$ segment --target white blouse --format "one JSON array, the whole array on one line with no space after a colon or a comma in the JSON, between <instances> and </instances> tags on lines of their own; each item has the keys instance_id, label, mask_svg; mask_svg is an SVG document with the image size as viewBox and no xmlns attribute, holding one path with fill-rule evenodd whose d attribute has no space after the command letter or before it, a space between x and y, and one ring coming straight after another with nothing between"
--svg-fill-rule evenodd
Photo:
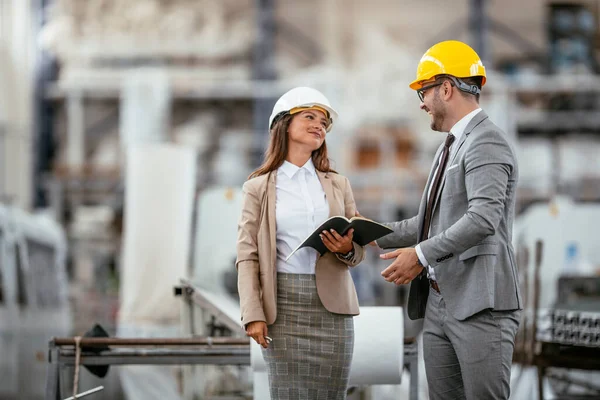
<instances>
[{"instance_id":1,"label":"white blouse","mask_svg":"<svg viewBox=\"0 0 600 400\"><path fill-rule=\"evenodd\" d=\"M329 217L329 205L312 160L311 158L300 168L287 161L277 170L276 191L276 243L277 255L276 268L278 272L305 274L314 274L318 252L312 248L305 248L298 250L288 261L284 260L301 242Z\"/></svg>"}]
</instances>

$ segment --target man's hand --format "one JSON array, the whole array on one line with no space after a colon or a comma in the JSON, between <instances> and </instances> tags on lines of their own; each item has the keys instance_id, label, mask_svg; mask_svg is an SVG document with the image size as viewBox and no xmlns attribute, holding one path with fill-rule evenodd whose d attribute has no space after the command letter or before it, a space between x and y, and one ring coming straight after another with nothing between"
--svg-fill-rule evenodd
<instances>
[{"instance_id":1,"label":"man's hand","mask_svg":"<svg viewBox=\"0 0 600 400\"><path fill-rule=\"evenodd\" d=\"M350 229L344 236L339 235L335 230L331 229L330 232L324 230L320 235L323 242L329 251L336 253L344 254L350 252L353 248L353 244L352 242L354 229Z\"/></svg>"},{"instance_id":2,"label":"man's hand","mask_svg":"<svg viewBox=\"0 0 600 400\"><path fill-rule=\"evenodd\" d=\"M421 273L424 267L419 264L418 260L418 256L414 248L401 248L387 253L381 254L380 258L387 260L395 258L395 259L381 274L386 281L395 283L397 285L410 283L411 281Z\"/></svg>"},{"instance_id":3,"label":"man's hand","mask_svg":"<svg viewBox=\"0 0 600 400\"><path fill-rule=\"evenodd\" d=\"M263 321L254 321L247 324L246 329L246 335L253 338L256 342L264 348L268 347L267 339L266 338L268 334L267 324Z\"/></svg>"},{"instance_id":4,"label":"man's hand","mask_svg":"<svg viewBox=\"0 0 600 400\"><path fill-rule=\"evenodd\" d=\"M368 243L368 245L374 247L378 247L377 243L375 241L371 241L373 242ZM362 218L366 218L362 216L358 211L357 209L355 212L355 216Z\"/></svg>"}]
</instances>

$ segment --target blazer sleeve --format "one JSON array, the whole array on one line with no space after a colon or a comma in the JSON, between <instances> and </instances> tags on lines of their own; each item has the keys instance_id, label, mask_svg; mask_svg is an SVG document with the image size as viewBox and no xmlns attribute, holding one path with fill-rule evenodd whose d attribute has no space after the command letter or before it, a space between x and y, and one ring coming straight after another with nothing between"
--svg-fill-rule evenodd
<instances>
[{"instance_id":1,"label":"blazer sleeve","mask_svg":"<svg viewBox=\"0 0 600 400\"><path fill-rule=\"evenodd\" d=\"M243 200L242 211L238 226L237 253L236 266L238 273L238 290L240 298L241 318L242 326L255 321L266 321L264 310L262 304L262 295L259 274L259 269L258 246L257 239L260 220L260 198L253 187L247 181L243 187Z\"/></svg>"},{"instance_id":2,"label":"blazer sleeve","mask_svg":"<svg viewBox=\"0 0 600 400\"><path fill-rule=\"evenodd\" d=\"M344 199L345 217L350 218L355 216L356 206L351 187L350 183L348 179L344 177L345 184L344 187ZM345 260L341 258L337 253L336 256L339 260L351 267L353 267L357 265L364 260L365 256L365 250L363 246L359 246L357 243L353 242L354 256L349 260Z\"/></svg>"},{"instance_id":3,"label":"blazer sleeve","mask_svg":"<svg viewBox=\"0 0 600 400\"><path fill-rule=\"evenodd\" d=\"M417 244L418 220L418 216L401 221L382 224L395 231L381 238L376 240L377 245L383 249L409 247L413 246Z\"/></svg>"}]
</instances>

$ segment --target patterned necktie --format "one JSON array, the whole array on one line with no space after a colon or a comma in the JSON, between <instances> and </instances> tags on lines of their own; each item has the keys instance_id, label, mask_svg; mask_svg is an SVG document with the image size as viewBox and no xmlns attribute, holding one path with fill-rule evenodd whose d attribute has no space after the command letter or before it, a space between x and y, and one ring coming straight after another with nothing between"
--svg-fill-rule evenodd
<instances>
[{"instance_id":1,"label":"patterned necktie","mask_svg":"<svg viewBox=\"0 0 600 400\"><path fill-rule=\"evenodd\" d=\"M419 241L420 243L428 238L434 204L441 181L441 178L444 174L449 154L450 148L455 139L454 134L448 133L440 158L439 165L435 175L430 193L427 200L425 215L421 237Z\"/></svg>"}]
</instances>

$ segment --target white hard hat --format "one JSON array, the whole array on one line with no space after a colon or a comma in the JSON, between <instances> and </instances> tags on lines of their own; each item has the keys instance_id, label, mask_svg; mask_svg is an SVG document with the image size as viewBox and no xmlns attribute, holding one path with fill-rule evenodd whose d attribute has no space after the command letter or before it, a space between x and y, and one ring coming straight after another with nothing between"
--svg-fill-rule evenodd
<instances>
[{"instance_id":1,"label":"white hard hat","mask_svg":"<svg viewBox=\"0 0 600 400\"><path fill-rule=\"evenodd\" d=\"M288 113L294 113L293 110L300 108L319 108L325 111L330 121L327 131L329 131L334 121L337 119L338 115L336 111L332 108L329 101L322 93L315 89L307 87L296 87L282 95L275 104L269 120L269 130L277 120Z\"/></svg>"}]
</instances>

